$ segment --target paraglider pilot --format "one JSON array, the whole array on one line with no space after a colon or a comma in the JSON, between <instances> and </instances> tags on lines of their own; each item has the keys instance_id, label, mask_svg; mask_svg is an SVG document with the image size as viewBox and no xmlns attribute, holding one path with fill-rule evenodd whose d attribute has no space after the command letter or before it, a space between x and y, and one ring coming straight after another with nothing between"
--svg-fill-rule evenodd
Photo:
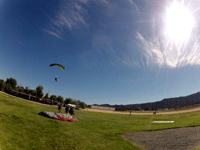
<instances>
[{"instance_id":1,"label":"paraglider pilot","mask_svg":"<svg viewBox=\"0 0 200 150\"><path fill-rule=\"evenodd\" d=\"M55 63L53 64L49 64L51 65L48 67L57 66L62 70L66 70L65 69L62 65ZM55 77L55 81L57 82L57 77Z\"/></svg>"},{"instance_id":2,"label":"paraglider pilot","mask_svg":"<svg viewBox=\"0 0 200 150\"><path fill-rule=\"evenodd\" d=\"M69 111L69 105L67 105L66 108L65 112L68 113Z\"/></svg>"},{"instance_id":3,"label":"paraglider pilot","mask_svg":"<svg viewBox=\"0 0 200 150\"><path fill-rule=\"evenodd\" d=\"M71 106L69 111L70 115L75 115L73 107Z\"/></svg>"}]
</instances>

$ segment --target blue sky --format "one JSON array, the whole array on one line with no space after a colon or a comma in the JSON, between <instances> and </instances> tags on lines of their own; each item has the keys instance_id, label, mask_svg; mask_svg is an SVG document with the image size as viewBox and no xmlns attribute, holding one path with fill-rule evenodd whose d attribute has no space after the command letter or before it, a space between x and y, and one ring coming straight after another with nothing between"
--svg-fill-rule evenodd
<instances>
[{"instance_id":1,"label":"blue sky","mask_svg":"<svg viewBox=\"0 0 200 150\"><path fill-rule=\"evenodd\" d=\"M159 101L165 98L184 96L198 92L200 88L200 49L199 40L200 2L196 0L174 1L143 0L139 1L131 0L85 0L63 1L51 0L47 1L39 0L30 1L22 0L0 0L0 78L5 80L12 77L18 81L18 85L29 86L32 90L41 84L44 88L44 93L49 92L50 95L60 95L64 97L83 101L88 104L135 104ZM57 63L62 64L65 68L64 72L57 67L48 67L52 63ZM168 15L174 3L178 4L180 8L176 7L172 17ZM184 12L175 16L177 10ZM169 21L173 16L177 17L173 21ZM58 76L58 83L53 79ZM175 21L179 20L180 24ZM184 13L184 17L180 16Z\"/></svg>"}]
</instances>

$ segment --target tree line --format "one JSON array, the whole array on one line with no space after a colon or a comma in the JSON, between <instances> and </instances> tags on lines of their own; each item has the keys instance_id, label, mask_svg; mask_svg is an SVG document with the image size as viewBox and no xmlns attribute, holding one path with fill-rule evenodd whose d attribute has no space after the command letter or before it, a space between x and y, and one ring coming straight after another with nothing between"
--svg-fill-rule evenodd
<instances>
[{"instance_id":1,"label":"tree line","mask_svg":"<svg viewBox=\"0 0 200 150\"><path fill-rule=\"evenodd\" d=\"M61 103L69 104L73 104L76 105L77 108L80 107L84 109L86 106L87 108L87 104L84 103L79 100L74 100L71 98L66 98L64 101L64 98L60 95L58 96L54 95L50 95L50 97L49 98L49 93L46 93L44 97L43 89L44 91L44 89L42 85L37 86L35 90L34 89L30 89L28 86L26 87L18 85L17 84L17 80L13 78L7 78L7 80L5 81L2 79L0 79L0 91L9 92L13 91L13 90L27 94L41 98L48 99L60 102Z\"/></svg>"}]
</instances>

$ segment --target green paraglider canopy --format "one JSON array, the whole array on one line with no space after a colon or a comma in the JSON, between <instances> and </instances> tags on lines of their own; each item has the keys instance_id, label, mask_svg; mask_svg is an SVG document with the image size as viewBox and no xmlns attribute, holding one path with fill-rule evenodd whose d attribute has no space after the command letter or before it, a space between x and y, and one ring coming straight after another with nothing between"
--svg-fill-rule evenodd
<instances>
[{"instance_id":1,"label":"green paraglider canopy","mask_svg":"<svg viewBox=\"0 0 200 150\"><path fill-rule=\"evenodd\" d=\"M55 64L49 64L51 65L48 67L57 66L60 68L62 69L60 70L64 70L64 67L62 65L54 63Z\"/></svg>"}]
</instances>

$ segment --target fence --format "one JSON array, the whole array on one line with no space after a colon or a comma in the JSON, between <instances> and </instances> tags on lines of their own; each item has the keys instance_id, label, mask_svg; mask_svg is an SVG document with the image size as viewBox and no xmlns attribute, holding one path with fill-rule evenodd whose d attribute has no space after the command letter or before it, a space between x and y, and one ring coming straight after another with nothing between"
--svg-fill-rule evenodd
<instances>
[{"instance_id":1,"label":"fence","mask_svg":"<svg viewBox=\"0 0 200 150\"><path fill-rule=\"evenodd\" d=\"M38 102L51 105L56 105L59 103L56 101L48 99L44 99L31 95L25 93L12 90L13 91L8 92L10 91L5 92L7 93L18 97L32 101Z\"/></svg>"}]
</instances>

